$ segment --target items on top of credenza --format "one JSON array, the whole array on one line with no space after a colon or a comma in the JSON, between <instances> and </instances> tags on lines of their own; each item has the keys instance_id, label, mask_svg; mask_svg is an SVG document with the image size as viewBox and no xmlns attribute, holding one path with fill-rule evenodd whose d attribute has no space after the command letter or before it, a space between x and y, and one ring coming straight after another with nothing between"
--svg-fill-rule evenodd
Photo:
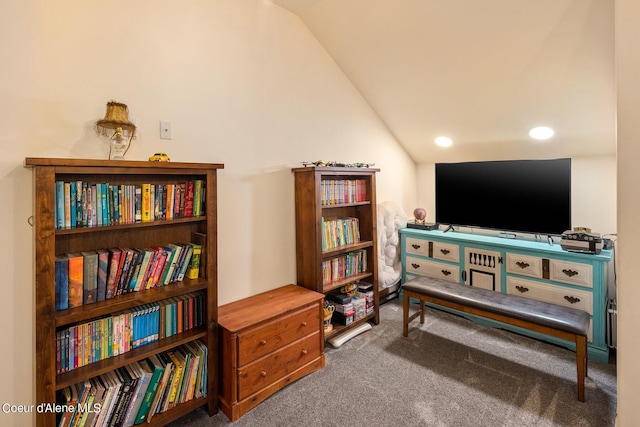
<instances>
[{"instance_id":1,"label":"items on top of credenza","mask_svg":"<svg viewBox=\"0 0 640 427\"><path fill-rule=\"evenodd\" d=\"M346 163L334 161L320 161L310 162L304 161L300 163L302 163L305 167L309 166L324 167L334 167L357 168L368 168L373 167L376 163L365 163L361 162L351 163Z\"/></svg>"},{"instance_id":2,"label":"items on top of credenza","mask_svg":"<svg viewBox=\"0 0 640 427\"><path fill-rule=\"evenodd\" d=\"M599 233L591 233L591 229L582 227L574 227L574 229L565 231L561 237L561 246L563 250L574 252L594 254L599 254L603 247L603 240Z\"/></svg>"}]
</instances>

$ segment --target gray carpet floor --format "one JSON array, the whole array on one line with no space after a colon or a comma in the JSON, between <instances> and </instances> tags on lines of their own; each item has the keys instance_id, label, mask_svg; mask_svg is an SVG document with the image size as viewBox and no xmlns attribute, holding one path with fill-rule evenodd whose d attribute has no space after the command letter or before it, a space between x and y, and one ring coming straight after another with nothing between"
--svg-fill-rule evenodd
<instances>
[{"instance_id":1,"label":"gray carpet floor","mask_svg":"<svg viewBox=\"0 0 640 427\"><path fill-rule=\"evenodd\" d=\"M326 367L287 386L233 423L221 412L209 418L204 410L194 411L171 425L176 426L350 426L548 426L604 427L614 426L616 407L616 365L589 361L585 403L577 401L575 354L570 350L503 330L485 327L443 311L428 309L425 324L421 326L416 318L411 324L408 338L402 338L402 305L397 299L380 306L381 323L336 349L326 344Z\"/></svg>"}]
</instances>

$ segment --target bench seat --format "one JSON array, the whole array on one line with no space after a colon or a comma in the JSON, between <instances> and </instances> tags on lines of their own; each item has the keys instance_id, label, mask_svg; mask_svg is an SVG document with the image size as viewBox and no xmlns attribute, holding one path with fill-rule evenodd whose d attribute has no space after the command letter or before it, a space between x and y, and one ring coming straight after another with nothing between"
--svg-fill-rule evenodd
<instances>
[{"instance_id":1,"label":"bench seat","mask_svg":"<svg viewBox=\"0 0 640 427\"><path fill-rule=\"evenodd\" d=\"M424 303L428 302L478 316L486 318L569 341L574 342L576 346L576 359L578 382L578 399L584 402L584 380L587 374L587 338L590 321L590 314L582 310L539 301L515 295L505 294L489 290L467 286L435 278L421 276L409 280L402 285L403 299L403 336L408 336L408 324L420 315L420 323L424 323L425 310ZM420 303L418 310L411 315L409 303L411 298L418 299Z\"/></svg>"}]
</instances>

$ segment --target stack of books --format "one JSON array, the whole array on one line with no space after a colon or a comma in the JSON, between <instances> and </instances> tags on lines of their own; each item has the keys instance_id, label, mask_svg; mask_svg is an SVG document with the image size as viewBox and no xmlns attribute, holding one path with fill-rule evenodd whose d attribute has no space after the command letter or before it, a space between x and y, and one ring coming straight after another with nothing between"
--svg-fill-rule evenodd
<instances>
[{"instance_id":1,"label":"stack of books","mask_svg":"<svg viewBox=\"0 0 640 427\"><path fill-rule=\"evenodd\" d=\"M195 243L176 243L163 246L144 248L124 248L119 247L55 256L55 276L56 310L62 310L113 298L120 295L166 285L189 278L198 278L202 246Z\"/></svg>"},{"instance_id":2,"label":"stack of books","mask_svg":"<svg viewBox=\"0 0 640 427\"><path fill-rule=\"evenodd\" d=\"M75 426L86 427L121 426L126 427L151 421L154 415L165 411L190 400L205 397L207 393L207 347L199 339L182 345L172 350L157 354L79 383L64 388L58 394L58 426L62 427Z\"/></svg>"},{"instance_id":3,"label":"stack of books","mask_svg":"<svg viewBox=\"0 0 640 427\"><path fill-rule=\"evenodd\" d=\"M111 184L104 182L88 182L80 180L76 181L56 181L55 204L55 225L57 229L68 229L122 224L198 216L204 215L206 187L204 180L193 180L165 184L157 183L131 184Z\"/></svg>"},{"instance_id":4,"label":"stack of books","mask_svg":"<svg viewBox=\"0 0 640 427\"><path fill-rule=\"evenodd\" d=\"M147 304L125 311L87 322L56 330L56 373L60 374L105 359L125 353L139 347L194 328L204 325L206 320L205 296L203 292L195 292L153 303Z\"/></svg>"}]
</instances>

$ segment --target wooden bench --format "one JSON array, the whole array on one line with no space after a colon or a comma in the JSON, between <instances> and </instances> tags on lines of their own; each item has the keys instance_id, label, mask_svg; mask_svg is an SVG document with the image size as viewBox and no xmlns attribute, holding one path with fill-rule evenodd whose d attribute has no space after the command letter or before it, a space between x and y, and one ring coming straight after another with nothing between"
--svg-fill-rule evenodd
<instances>
[{"instance_id":1,"label":"wooden bench","mask_svg":"<svg viewBox=\"0 0 640 427\"><path fill-rule=\"evenodd\" d=\"M588 357L587 350L587 338L590 320L590 315L585 311L526 298L468 286L428 277L415 277L402 285L403 299L403 336L407 338L409 323L420 315L420 323L424 323L425 313L425 301L462 312L490 319L575 343L577 372L578 401L585 402L584 382L587 372ZM410 298L420 300L419 309L411 315L410 312Z\"/></svg>"}]
</instances>

